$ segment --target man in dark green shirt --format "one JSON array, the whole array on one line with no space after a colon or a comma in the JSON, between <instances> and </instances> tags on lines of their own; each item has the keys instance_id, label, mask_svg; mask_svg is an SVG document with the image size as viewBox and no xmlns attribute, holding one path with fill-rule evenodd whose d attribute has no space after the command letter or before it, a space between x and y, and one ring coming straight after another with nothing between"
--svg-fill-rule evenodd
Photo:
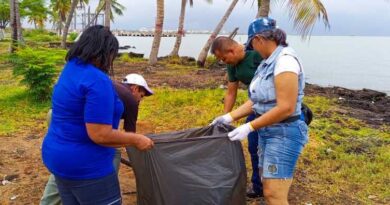
<instances>
[{"instance_id":1,"label":"man in dark green shirt","mask_svg":"<svg viewBox=\"0 0 390 205\"><path fill-rule=\"evenodd\" d=\"M255 51L245 51L244 45L238 43L228 37L220 36L215 39L211 47L211 53L215 55L217 59L221 60L227 64L228 84L224 100L224 113L230 113L236 101L237 93L240 82L247 86L251 83L258 66L262 60L261 56ZM252 183L252 189L247 192L247 197L253 198L263 196L261 180L259 175L258 162L258 134L255 130L248 135L248 150L251 156L252 168L253 171L251 179ZM256 118L254 114L247 117L247 122L251 121Z\"/></svg>"}]
</instances>

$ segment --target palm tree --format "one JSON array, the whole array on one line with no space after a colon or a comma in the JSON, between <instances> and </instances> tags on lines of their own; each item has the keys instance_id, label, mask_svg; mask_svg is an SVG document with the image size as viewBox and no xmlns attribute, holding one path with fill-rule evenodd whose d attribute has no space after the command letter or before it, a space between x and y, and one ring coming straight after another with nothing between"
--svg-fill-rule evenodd
<instances>
[{"instance_id":1,"label":"palm tree","mask_svg":"<svg viewBox=\"0 0 390 205\"><path fill-rule=\"evenodd\" d=\"M7 25L9 24L10 20L10 7L9 0L0 0L0 4L2 5L0 9L0 40L3 40L5 36L4 31Z\"/></svg>"},{"instance_id":2,"label":"palm tree","mask_svg":"<svg viewBox=\"0 0 390 205\"><path fill-rule=\"evenodd\" d=\"M204 67L205 61L209 51L211 45L214 40L222 28L224 24L227 20L237 3L239 1L237 0L233 0L229 7L225 13L225 14L221 20L216 27L201 51L198 57L197 63L199 67Z\"/></svg>"},{"instance_id":3,"label":"palm tree","mask_svg":"<svg viewBox=\"0 0 390 205\"><path fill-rule=\"evenodd\" d=\"M285 0L283 1L279 1L280 4L288 9L290 14L290 19L293 19L294 23L294 28L300 33L302 37L306 37L312 30L315 24L321 17L326 27L330 27L330 26L326 9L320 0ZM259 17L268 17L270 10L270 0L257 0L258 2L259 13Z\"/></svg>"},{"instance_id":4,"label":"palm tree","mask_svg":"<svg viewBox=\"0 0 390 205\"><path fill-rule=\"evenodd\" d=\"M170 56L176 56L180 55L178 54L181 43L182 38L184 34L183 27L184 27L184 23L185 11L187 3L187 1L189 1L191 8L193 5L193 0L182 0L181 5L181 10L180 14L179 21L178 29L176 39L173 50L172 51L170 54Z\"/></svg>"},{"instance_id":5,"label":"palm tree","mask_svg":"<svg viewBox=\"0 0 390 205\"><path fill-rule=\"evenodd\" d=\"M118 2L117 0L110 0L110 2L109 2L111 6L109 8L111 7L111 10L106 12L107 7L106 6L106 0L100 0L98 5L95 11L96 11L96 15L97 14L104 10L103 9L105 10L105 14L108 13L109 13L109 15L105 15L105 17L110 17L109 19L105 18L105 24L106 25L111 23L106 21L112 20L110 21L114 21L114 14L121 16L123 15L123 11L127 8ZM93 22L95 18L94 18L89 22L91 23ZM94 16L97 17L97 16L98 15Z\"/></svg>"},{"instance_id":6,"label":"palm tree","mask_svg":"<svg viewBox=\"0 0 390 205\"><path fill-rule=\"evenodd\" d=\"M62 36L61 47L65 49L66 49L66 41L68 32L71 22L73 15L74 12L79 1L80 0L72 0L72 2L70 10L68 16L66 20L66 22Z\"/></svg>"},{"instance_id":7,"label":"palm tree","mask_svg":"<svg viewBox=\"0 0 390 205\"><path fill-rule=\"evenodd\" d=\"M330 27L328 19L327 12L321 1L321 0L281 0L277 1L272 2L278 2L282 5L286 5L289 10L290 14L290 18L294 20L294 27L300 34L301 32L302 37L306 37L311 32L316 21L321 17L326 27ZM258 6L258 12L256 17L268 17L270 10L270 0L257 0ZM203 67L208 51L213 39L215 38L219 31L216 33L214 32L210 37L200 54L197 61L198 65Z\"/></svg>"},{"instance_id":8,"label":"palm tree","mask_svg":"<svg viewBox=\"0 0 390 205\"><path fill-rule=\"evenodd\" d=\"M47 19L48 10L45 6L45 1L43 0L23 0L20 5L21 11L21 15L25 17L27 17L28 23L33 23L35 27L43 28L44 27L44 23Z\"/></svg>"},{"instance_id":9,"label":"palm tree","mask_svg":"<svg viewBox=\"0 0 390 205\"><path fill-rule=\"evenodd\" d=\"M56 25L57 23L57 30L58 35L62 35L62 33L63 23L64 23L66 19L66 15L67 15L71 8L71 1L69 0L51 0L50 3L50 7L53 13L53 17L54 15L58 15L58 18L52 18L53 21L57 20Z\"/></svg>"},{"instance_id":10,"label":"palm tree","mask_svg":"<svg viewBox=\"0 0 390 205\"><path fill-rule=\"evenodd\" d=\"M11 39L10 51L11 53L15 52L16 48L18 44L23 42L21 24L20 19L19 4L18 0L10 0L10 24L12 32L11 31L11 35L12 41Z\"/></svg>"},{"instance_id":11,"label":"palm tree","mask_svg":"<svg viewBox=\"0 0 390 205\"><path fill-rule=\"evenodd\" d=\"M110 24L111 10L111 0L105 0L105 16L104 25L109 28L110 28Z\"/></svg>"},{"instance_id":12,"label":"palm tree","mask_svg":"<svg viewBox=\"0 0 390 205\"><path fill-rule=\"evenodd\" d=\"M157 0L157 14L155 26L154 38L151 51L149 58L149 64L151 65L155 65L157 62L157 58L160 44L162 31L163 30L164 10L164 0Z\"/></svg>"}]
</instances>

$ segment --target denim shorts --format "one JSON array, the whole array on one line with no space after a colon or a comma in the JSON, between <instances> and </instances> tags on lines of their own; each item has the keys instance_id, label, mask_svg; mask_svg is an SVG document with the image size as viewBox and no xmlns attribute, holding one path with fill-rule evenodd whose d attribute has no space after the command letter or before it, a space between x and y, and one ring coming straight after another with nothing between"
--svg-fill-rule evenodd
<instances>
[{"instance_id":1,"label":"denim shorts","mask_svg":"<svg viewBox=\"0 0 390 205\"><path fill-rule=\"evenodd\" d=\"M120 205L122 201L117 173L113 172L113 173L107 176L101 178L88 180L70 180L55 176L55 180L60 194L62 203L65 205L75 205L79 204L88 205Z\"/></svg>"},{"instance_id":2,"label":"denim shorts","mask_svg":"<svg viewBox=\"0 0 390 205\"><path fill-rule=\"evenodd\" d=\"M265 127L258 130L259 136L259 169L262 170L262 177L266 178L289 179L293 178L294 171L298 158L301 153L303 148L308 141L308 128L304 121L300 120L288 123L280 123Z\"/></svg>"}]
</instances>

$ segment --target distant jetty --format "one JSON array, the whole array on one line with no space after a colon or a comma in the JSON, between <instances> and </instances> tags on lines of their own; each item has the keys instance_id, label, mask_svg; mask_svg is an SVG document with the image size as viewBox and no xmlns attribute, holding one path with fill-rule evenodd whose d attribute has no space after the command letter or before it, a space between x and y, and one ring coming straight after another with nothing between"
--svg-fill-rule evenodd
<instances>
[{"instance_id":1,"label":"distant jetty","mask_svg":"<svg viewBox=\"0 0 390 205\"><path fill-rule=\"evenodd\" d=\"M113 31L114 35L119 36L124 36L141 37L154 37L154 32L152 31ZM177 33L178 32L163 32L162 35L162 37L176 37Z\"/></svg>"}]
</instances>

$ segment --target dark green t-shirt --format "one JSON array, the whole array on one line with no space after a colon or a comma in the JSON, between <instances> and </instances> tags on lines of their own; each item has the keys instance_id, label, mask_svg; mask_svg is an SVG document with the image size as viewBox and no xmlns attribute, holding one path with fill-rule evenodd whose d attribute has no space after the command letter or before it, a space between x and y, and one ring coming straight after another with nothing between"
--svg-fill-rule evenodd
<instances>
[{"instance_id":1,"label":"dark green t-shirt","mask_svg":"<svg viewBox=\"0 0 390 205\"><path fill-rule=\"evenodd\" d=\"M253 78L258 66L262 60L262 59L258 52L254 51L246 51L244 59L236 65L229 65L227 66L228 78L229 82L234 82L239 81L245 84L245 85L249 85L252 79Z\"/></svg>"}]
</instances>

